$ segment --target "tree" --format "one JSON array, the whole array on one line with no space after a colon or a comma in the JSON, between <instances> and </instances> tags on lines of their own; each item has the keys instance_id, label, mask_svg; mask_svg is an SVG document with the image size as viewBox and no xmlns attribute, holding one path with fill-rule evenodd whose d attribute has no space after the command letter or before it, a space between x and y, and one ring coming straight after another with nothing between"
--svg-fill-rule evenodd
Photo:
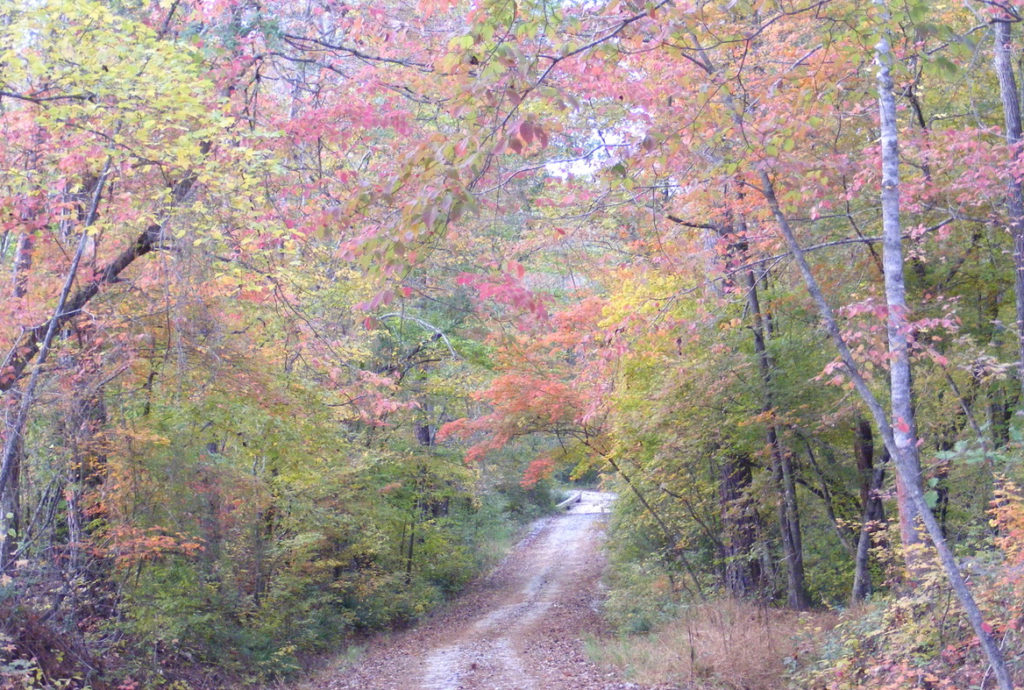
<instances>
[{"instance_id":1,"label":"tree","mask_svg":"<svg viewBox=\"0 0 1024 690\"><path fill-rule=\"evenodd\" d=\"M1004 378L1024 338L1003 342L1014 256L1019 131L1008 6L976 17L970 7L906 3L894 22L855 2L553 5L546 2L421 3L415 15L402 3L183 2L108 6L79 0L55 1L8 11L0 28L2 161L0 250L12 309L0 317L0 390L10 406L0 476L0 565L23 589L9 606L81 641L98 619L73 599L83 592L122 622L127 647L155 649L176 664L224 648L223 664L270 669L293 641L302 650L321 648L338 632L413 617L469 576L481 526L528 495L541 502L546 478L608 472L620 486L622 551L660 569L690 598L704 597L712 584L733 595L779 599L794 608L866 596L872 567L869 550L893 480L909 580L927 570L920 520L962 595L951 549L987 548L985 501L1014 437L1012 410L1023 396ZM975 41L992 17L997 40L991 74L969 69L987 44ZM954 456L977 444L985 461L967 484ZM967 594L964 602L986 650L993 647ZM995 134L993 87L999 79L1003 140ZM160 674L166 666L148 654L149 666L122 673ZM878 37L879 80L866 77ZM1010 239L991 229L1007 217Z\"/></svg>"}]
</instances>

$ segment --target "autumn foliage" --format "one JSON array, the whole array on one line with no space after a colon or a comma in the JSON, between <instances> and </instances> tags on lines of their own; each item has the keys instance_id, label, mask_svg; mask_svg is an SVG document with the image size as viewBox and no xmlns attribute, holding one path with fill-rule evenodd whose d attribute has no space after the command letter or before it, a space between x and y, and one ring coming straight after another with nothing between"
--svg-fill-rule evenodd
<instances>
[{"instance_id":1,"label":"autumn foliage","mask_svg":"<svg viewBox=\"0 0 1024 690\"><path fill-rule=\"evenodd\" d=\"M303 659L356 632L415 621L486 565L514 524L549 507L551 482L602 481L620 494L609 542L614 564L608 617L625 631L680 630L682 606L715 595L796 609L853 606L834 632L795 641L790 677L820 687L938 687L986 683L985 639L998 640L1020 678L1020 410L1024 402L1024 219L1017 63L1020 5L1014 2L550 2L501 0L344 3L45 0L0 8L0 355L3 461L0 471L0 684L100 688L259 683L297 671ZM946 599L960 569L983 617L969 626ZM883 129L885 95L893 96L897 148ZM954 563L940 574L932 546L946 543ZM898 189L882 165L898 162Z\"/></svg>"}]
</instances>

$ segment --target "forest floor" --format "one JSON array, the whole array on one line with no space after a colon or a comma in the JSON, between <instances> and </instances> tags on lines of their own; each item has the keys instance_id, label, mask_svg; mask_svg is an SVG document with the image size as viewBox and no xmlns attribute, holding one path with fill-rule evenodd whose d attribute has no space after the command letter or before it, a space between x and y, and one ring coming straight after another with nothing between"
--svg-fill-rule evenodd
<instances>
[{"instance_id":1,"label":"forest floor","mask_svg":"<svg viewBox=\"0 0 1024 690\"><path fill-rule=\"evenodd\" d=\"M623 681L616 673L597 667L584 652L584 640L607 632L601 617L604 524L613 494L586 490L567 513L540 520L491 573L469 587L466 593L417 627L372 640L359 660L353 663L340 662L301 686L299 690L486 690L615 690L650 688Z\"/></svg>"}]
</instances>

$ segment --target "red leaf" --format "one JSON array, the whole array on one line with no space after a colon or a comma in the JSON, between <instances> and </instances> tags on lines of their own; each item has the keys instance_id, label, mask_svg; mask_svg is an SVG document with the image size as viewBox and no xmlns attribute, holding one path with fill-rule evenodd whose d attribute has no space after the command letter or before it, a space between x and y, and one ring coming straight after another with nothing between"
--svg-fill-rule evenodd
<instances>
[{"instance_id":1,"label":"red leaf","mask_svg":"<svg viewBox=\"0 0 1024 690\"><path fill-rule=\"evenodd\" d=\"M528 121L524 121L519 128L519 133L521 137L526 144L531 144L534 137L534 126Z\"/></svg>"}]
</instances>

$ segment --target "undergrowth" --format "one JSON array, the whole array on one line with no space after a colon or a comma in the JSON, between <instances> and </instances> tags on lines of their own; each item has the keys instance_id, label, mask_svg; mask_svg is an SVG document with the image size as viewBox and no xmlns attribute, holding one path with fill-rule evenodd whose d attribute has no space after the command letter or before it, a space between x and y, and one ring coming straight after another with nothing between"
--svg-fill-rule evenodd
<instances>
[{"instance_id":1,"label":"undergrowth","mask_svg":"<svg viewBox=\"0 0 1024 690\"><path fill-rule=\"evenodd\" d=\"M843 611L839 621L791 671L791 687L836 690L925 688L940 690L994 687L991 670L941 571L934 567L920 573L913 586ZM1002 579L1006 571L1001 567L979 569L972 563L974 594L985 611L986 625L999 643L1012 670L1019 677L1024 642L1019 631L1019 601Z\"/></svg>"},{"instance_id":2,"label":"undergrowth","mask_svg":"<svg viewBox=\"0 0 1024 690\"><path fill-rule=\"evenodd\" d=\"M474 577L496 563L507 551L521 525L550 510L554 502L547 484L530 491L512 485L460 503L453 499L451 513L418 524L415 567L407 570L408 562L379 547L372 551L342 551L343 539L371 533L369 527L328 533L326 526L307 544L296 538L286 560L282 558L272 583L258 603L227 588L230 570L214 581L185 557L165 557L138 568L109 609L87 621L73 618L57 584L41 577L33 589L11 587L0 579L0 690L31 688L76 688L133 690L264 686L329 662L347 642L351 646L332 662L345 664L358 650L359 641L371 632L410 624L459 591ZM31 580L22 572L20 584Z\"/></svg>"},{"instance_id":3,"label":"undergrowth","mask_svg":"<svg viewBox=\"0 0 1024 690\"><path fill-rule=\"evenodd\" d=\"M788 687L787 670L812 651L814 636L831 627L836 616L827 612L799 613L732 599L718 599L697 604L681 605L674 620L657 624L645 633L622 633L615 637L588 640L587 651L598 664L619 668L630 681L646 684L709 688L756 688L765 690ZM793 635L796 630L806 630L806 635Z\"/></svg>"}]
</instances>

